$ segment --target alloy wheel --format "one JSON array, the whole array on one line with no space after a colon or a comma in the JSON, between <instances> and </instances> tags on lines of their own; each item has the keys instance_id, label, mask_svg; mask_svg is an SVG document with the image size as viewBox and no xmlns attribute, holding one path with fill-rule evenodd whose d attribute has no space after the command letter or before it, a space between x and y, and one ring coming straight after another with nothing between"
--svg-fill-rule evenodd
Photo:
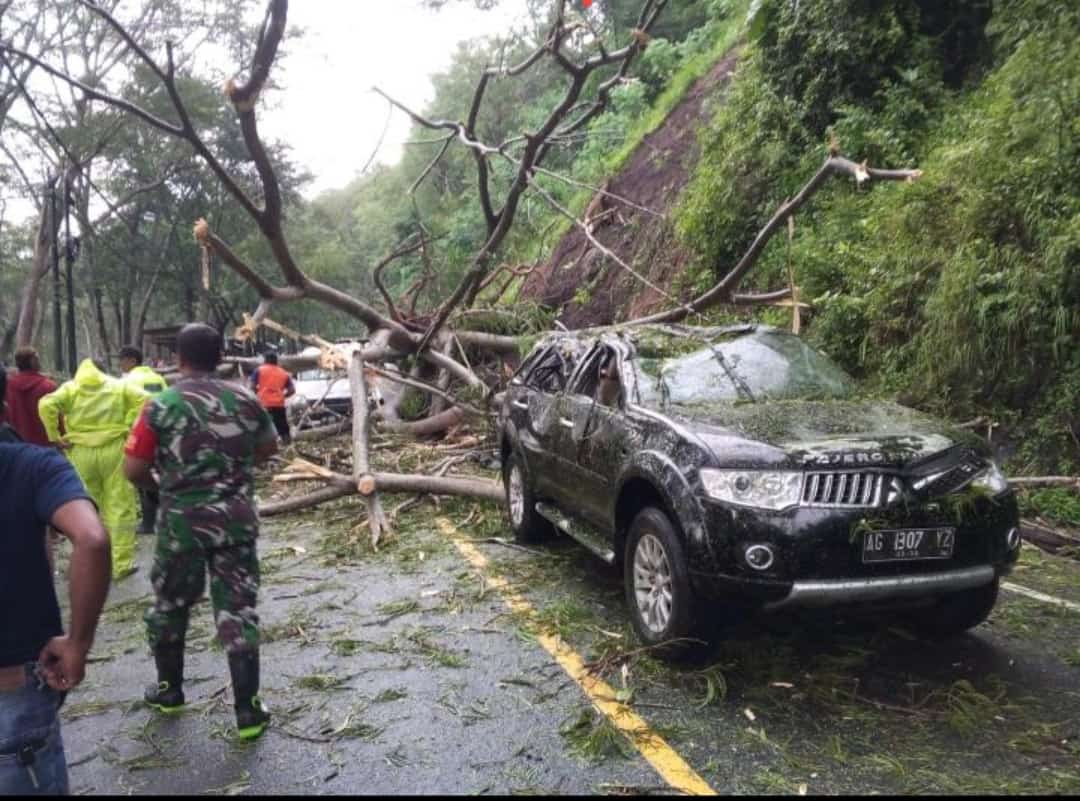
<instances>
[{"instance_id":1,"label":"alloy wheel","mask_svg":"<svg viewBox=\"0 0 1080 801\"><path fill-rule=\"evenodd\" d=\"M519 467L515 462L510 469L508 484L508 499L511 521L515 527L521 526L524 518L525 505L523 479Z\"/></svg>"},{"instance_id":2,"label":"alloy wheel","mask_svg":"<svg viewBox=\"0 0 1080 801\"><path fill-rule=\"evenodd\" d=\"M668 556L660 540L654 534L646 533L639 538L635 551L633 567L634 591L639 613L646 627L655 634L662 634L667 628L672 615L673 595L671 568Z\"/></svg>"}]
</instances>

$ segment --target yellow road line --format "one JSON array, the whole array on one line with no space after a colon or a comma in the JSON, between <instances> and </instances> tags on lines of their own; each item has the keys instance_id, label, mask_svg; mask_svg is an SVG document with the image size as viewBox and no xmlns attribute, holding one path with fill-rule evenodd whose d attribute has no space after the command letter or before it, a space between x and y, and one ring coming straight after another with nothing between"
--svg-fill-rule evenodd
<instances>
[{"instance_id":1,"label":"yellow road line","mask_svg":"<svg viewBox=\"0 0 1080 801\"><path fill-rule=\"evenodd\" d=\"M559 638L546 634L538 634L537 641L581 688L600 712L625 735L646 760L672 788L693 795L717 795L716 791L684 761L678 753L640 717L625 704L616 700L616 692L610 685L588 673L582 658ZM473 567L484 574L486 585L497 591L512 611L531 616L536 612L529 602L511 590L508 582L501 576L488 574L488 560L474 545L462 539L453 524L445 518L438 518L436 522L443 534L451 538L457 548Z\"/></svg>"}]
</instances>

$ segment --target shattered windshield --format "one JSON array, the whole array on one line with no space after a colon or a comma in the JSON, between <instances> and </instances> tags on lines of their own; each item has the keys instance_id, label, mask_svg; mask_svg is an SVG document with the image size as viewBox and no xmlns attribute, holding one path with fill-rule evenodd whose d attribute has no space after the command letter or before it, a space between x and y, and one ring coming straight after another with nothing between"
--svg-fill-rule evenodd
<instances>
[{"instance_id":1,"label":"shattered windshield","mask_svg":"<svg viewBox=\"0 0 1080 801\"><path fill-rule=\"evenodd\" d=\"M673 347L671 356L665 357L651 347L648 356L639 355L632 361L633 377L640 404L661 410L671 406L690 406L723 402L752 402L783 399L822 399L847 397L855 392L855 384L851 378L832 362L806 345L796 336L777 331L759 331L725 340L702 341L697 349L689 348L684 340Z\"/></svg>"}]
</instances>

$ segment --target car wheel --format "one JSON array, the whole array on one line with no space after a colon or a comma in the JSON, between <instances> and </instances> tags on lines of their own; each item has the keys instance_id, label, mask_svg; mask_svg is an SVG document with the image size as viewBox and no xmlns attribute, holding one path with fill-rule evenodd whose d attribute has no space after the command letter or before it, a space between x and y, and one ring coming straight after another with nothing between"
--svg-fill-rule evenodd
<instances>
[{"instance_id":1,"label":"car wheel","mask_svg":"<svg viewBox=\"0 0 1080 801\"><path fill-rule=\"evenodd\" d=\"M675 528L666 514L657 508L645 508L635 517L628 532L624 562L624 582L626 598L634 627L641 641L649 646L661 646L657 653L665 659L683 659L700 652L705 644L700 638L702 630L699 619L699 606L690 585L684 547Z\"/></svg>"},{"instance_id":2,"label":"car wheel","mask_svg":"<svg viewBox=\"0 0 1080 801\"><path fill-rule=\"evenodd\" d=\"M536 499L522 466L522 461L519 455L512 451L505 460L503 466L503 479L508 515L517 543L530 543L539 541L550 535L552 531L551 524L536 512Z\"/></svg>"},{"instance_id":3,"label":"car wheel","mask_svg":"<svg viewBox=\"0 0 1080 801\"><path fill-rule=\"evenodd\" d=\"M928 608L909 613L909 621L917 633L929 638L944 638L959 635L985 621L990 614L996 602L999 589L999 580L995 580L987 584L947 595Z\"/></svg>"}]
</instances>

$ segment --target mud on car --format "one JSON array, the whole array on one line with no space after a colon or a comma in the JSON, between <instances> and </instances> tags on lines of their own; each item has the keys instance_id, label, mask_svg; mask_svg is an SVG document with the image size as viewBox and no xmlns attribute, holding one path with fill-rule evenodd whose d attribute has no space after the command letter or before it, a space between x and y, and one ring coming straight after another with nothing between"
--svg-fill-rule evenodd
<instances>
[{"instance_id":1,"label":"mud on car","mask_svg":"<svg viewBox=\"0 0 1080 801\"><path fill-rule=\"evenodd\" d=\"M986 619L996 602L999 582L1019 556L1017 502L981 439L900 404L861 397L853 379L795 335L762 325L714 328L655 326L618 332L553 334L536 345L513 377L499 413L503 479L510 522L518 541L533 542L557 531L574 538L606 563L621 566L629 614L640 639L675 656L694 650L732 610L771 610L801 606L853 608L898 619L925 636L957 635Z\"/></svg>"}]
</instances>

